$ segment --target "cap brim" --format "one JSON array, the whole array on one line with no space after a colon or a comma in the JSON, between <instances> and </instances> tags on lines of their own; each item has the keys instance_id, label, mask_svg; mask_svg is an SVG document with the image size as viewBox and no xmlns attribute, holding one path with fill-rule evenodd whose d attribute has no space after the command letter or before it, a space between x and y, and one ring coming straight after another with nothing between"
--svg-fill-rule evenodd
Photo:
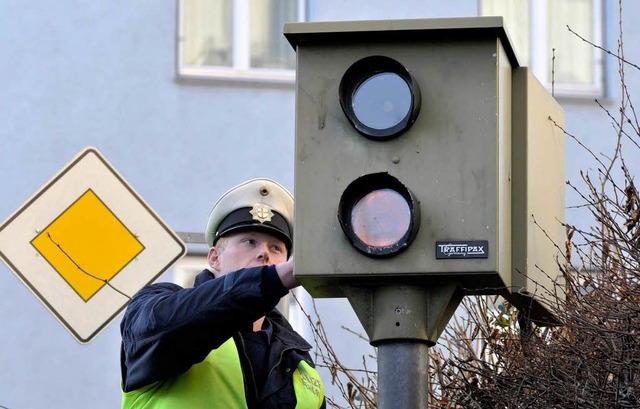
<instances>
[{"instance_id":1,"label":"cap brim","mask_svg":"<svg viewBox=\"0 0 640 409\"><path fill-rule=\"evenodd\" d=\"M291 254L292 244L293 244L290 238L284 233L280 230L272 226L264 224L256 223L258 224L250 224L236 225L229 228L225 230L221 231L215 239L213 244L215 245L219 239L226 236L230 234L249 231L255 231L267 233L272 235L277 238L284 243L289 255Z\"/></svg>"}]
</instances>

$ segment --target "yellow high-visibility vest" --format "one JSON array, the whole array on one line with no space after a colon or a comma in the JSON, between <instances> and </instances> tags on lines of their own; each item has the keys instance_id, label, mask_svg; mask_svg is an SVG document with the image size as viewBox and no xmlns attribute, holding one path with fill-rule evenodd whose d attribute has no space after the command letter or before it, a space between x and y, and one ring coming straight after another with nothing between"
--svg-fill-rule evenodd
<instances>
[{"instance_id":1,"label":"yellow high-visibility vest","mask_svg":"<svg viewBox=\"0 0 640 409\"><path fill-rule=\"evenodd\" d=\"M247 409L245 398L244 382L237 347L231 338L218 348L212 351L203 362L194 365L186 372L167 380L155 382L151 384L129 392L123 392L122 409L209 409L214 408L235 409ZM296 409L319 409L324 399L324 388L318 372L302 359L293 374L293 384L297 402Z\"/></svg>"}]
</instances>

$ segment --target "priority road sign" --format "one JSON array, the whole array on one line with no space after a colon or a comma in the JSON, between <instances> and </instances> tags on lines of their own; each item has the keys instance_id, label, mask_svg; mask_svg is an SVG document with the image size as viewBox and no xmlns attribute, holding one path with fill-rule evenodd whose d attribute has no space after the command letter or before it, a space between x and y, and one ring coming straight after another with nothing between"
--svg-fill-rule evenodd
<instances>
[{"instance_id":1,"label":"priority road sign","mask_svg":"<svg viewBox=\"0 0 640 409\"><path fill-rule=\"evenodd\" d=\"M81 344L89 342L111 322L125 307L133 294L145 285L155 280L169 267L186 253L186 246L101 154L96 148L86 147L0 226L0 257L18 277Z\"/></svg>"}]
</instances>

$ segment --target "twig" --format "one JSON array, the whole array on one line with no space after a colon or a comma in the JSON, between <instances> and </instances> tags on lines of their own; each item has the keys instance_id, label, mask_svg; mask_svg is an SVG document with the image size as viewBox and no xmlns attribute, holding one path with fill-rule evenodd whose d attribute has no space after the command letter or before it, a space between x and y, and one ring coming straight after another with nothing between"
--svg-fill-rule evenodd
<instances>
[{"instance_id":1,"label":"twig","mask_svg":"<svg viewBox=\"0 0 640 409\"><path fill-rule=\"evenodd\" d=\"M629 61L613 53L609 50L590 41L586 39L571 29L569 25L567 25L568 30L577 37L586 43L604 52L609 55L614 57L621 62L631 66L637 69L640 69L640 66Z\"/></svg>"},{"instance_id":2,"label":"twig","mask_svg":"<svg viewBox=\"0 0 640 409\"><path fill-rule=\"evenodd\" d=\"M81 272L90 277L100 281L118 293L130 300L132 298L126 294L115 287L107 280L90 273L84 269L64 250L61 245L54 240L49 232L47 232L47 236L52 243L75 265Z\"/></svg>"}]
</instances>

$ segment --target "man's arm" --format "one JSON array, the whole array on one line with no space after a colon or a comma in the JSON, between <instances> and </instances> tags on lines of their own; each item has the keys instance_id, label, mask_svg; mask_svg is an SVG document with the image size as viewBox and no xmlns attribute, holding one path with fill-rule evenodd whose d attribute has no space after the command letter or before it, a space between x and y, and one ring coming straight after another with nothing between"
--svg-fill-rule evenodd
<instances>
[{"instance_id":1,"label":"man's arm","mask_svg":"<svg viewBox=\"0 0 640 409\"><path fill-rule=\"evenodd\" d=\"M205 359L209 352L219 346L235 333L249 325L272 310L288 289L282 284L276 266L264 266L245 269L230 273L217 279L211 279L193 288L185 289L170 283L155 284L144 288L132 299L121 322L121 331L123 342L122 367L123 387L126 392L150 383L183 373L193 365ZM284 273L285 280L289 272Z\"/></svg>"},{"instance_id":2,"label":"man's arm","mask_svg":"<svg viewBox=\"0 0 640 409\"><path fill-rule=\"evenodd\" d=\"M289 260L283 263L276 265L276 270L282 284L282 285L288 289L292 289L299 286L301 284L295 279L294 272L294 265L293 258L290 258Z\"/></svg>"}]
</instances>

